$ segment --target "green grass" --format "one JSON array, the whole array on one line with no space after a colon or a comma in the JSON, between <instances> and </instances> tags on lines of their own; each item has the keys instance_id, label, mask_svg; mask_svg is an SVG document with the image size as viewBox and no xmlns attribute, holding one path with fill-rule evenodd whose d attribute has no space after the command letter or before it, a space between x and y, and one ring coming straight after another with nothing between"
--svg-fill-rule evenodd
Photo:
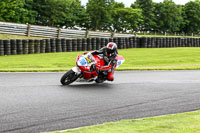
<instances>
[{"instance_id":1,"label":"green grass","mask_svg":"<svg viewBox=\"0 0 200 133\"><path fill-rule=\"evenodd\" d=\"M60 132L58 131L53 133L200 133L200 111L196 111L196 112L183 113L179 114L169 115L156 117L146 118L134 120L124 120L117 122L106 123L99 125L86 127L82 127L77 129L71 129L64 131Z\"/></svg>"},{"instance_id":2,"label":"green grass","mask_svg":"<svg viewBox=\"0 0 200 133\"><path fill-rule=\"evenodd\" d=\"M127 49L119 50L119 55L123 55L126 60L117 70L193 70L200 69L200 48L137 48L133 49ZM63 53L52 53L40 54L20 55L0 56L0 71L8 72L29 71L65 71L70 69L75 66L75 61L78 54L82 54L84 52L65 52Z\"/></svg>"},{"instance_id":3,"label":"green grass","mask_svg":"<svg viewBox=\"0 0 200 133\"><path fill-rule=\"evenodd\" d=\"M78 54L82 54L82 52L67 52L65 53L55 53L37 54L22 55L18 55L4 56L0 57L0 71L5 71L9 72L9 71L13 72L24 71L29 71L33 72L36 71L64 71L70 69L75 66L76 57Z\"/></svg>"},{"instance_id":4,"label":"green grass","mask_svg":"<svg viewBox=\"0 0 200 133\"><path fill-rule=\"evenodd\" d=\"M7 39L42 39L46 37L30 37L21 35L17 35L5 34L0 34L0 39L4 39L2 40Z\"/></svg>"}]
</instances>

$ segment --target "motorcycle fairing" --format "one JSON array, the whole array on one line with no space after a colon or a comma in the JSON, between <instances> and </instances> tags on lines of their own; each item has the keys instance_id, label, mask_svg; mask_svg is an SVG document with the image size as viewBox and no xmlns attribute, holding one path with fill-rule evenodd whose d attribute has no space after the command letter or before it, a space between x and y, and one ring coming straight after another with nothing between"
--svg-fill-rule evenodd
<instances>
[{"instance_id":1,"label":"motorcycle fairing","mask_svg":"<svg viewBox=\"0 0 200 133\"><path fill-rule=\"evenodd\" d=\"M125 60L123 56L119 56L118 54L117 59L117 64L116 68L118 68L122 63L123 65L123 63Z\"/></svg>"}]
</instances>

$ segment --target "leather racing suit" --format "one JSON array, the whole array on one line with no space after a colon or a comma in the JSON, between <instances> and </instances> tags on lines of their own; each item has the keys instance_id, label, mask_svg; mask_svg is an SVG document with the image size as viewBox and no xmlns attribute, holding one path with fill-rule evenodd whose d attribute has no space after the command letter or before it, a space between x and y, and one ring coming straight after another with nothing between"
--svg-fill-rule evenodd
<instances>
[{"instance_id":1,"label":"leather racing suit","mask_svg":"<svg viewBox=\"0 0 200 133\"><path fill-rule=\"evenodd\" d=\"M107 79L110 81L113 81L114 79L114 68L116 64L117 61L116 58L118 54L118 50L116 49L117 50L112 50L108 49L106 46L104 47L99 50L95 51L90 54L95 55L103 54L103 58L105 62L105 66L100 67L99 70L102 71L108 71L108 75Z\"/></svg>"}]
</instances>

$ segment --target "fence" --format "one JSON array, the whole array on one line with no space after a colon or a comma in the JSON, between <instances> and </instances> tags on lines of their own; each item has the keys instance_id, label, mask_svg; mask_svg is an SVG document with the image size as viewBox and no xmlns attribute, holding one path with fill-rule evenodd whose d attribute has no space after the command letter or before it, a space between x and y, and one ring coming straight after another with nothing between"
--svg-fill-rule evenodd
<instances>
[{"instance_id":1,"label":"fence","mask_svg":"<svg viewBox=\"0 0 200 133\"><path fill-rule=\"evenodd\" d=\"M200 33L191 33L177 32L158 32L153 31L149 32L143 32L137 33L137 35L146 37L150 36L148 37L157 37L155 36L160 37L158 36L163 37L191 37L189 36L196 37L200 37Z\"/></svg>"},{"instance_id":2,"label":"fence","mask_svg":"<svg viewBox=\"0 0 200 133\"><path fill-rule=\"evenodd\" d=\"M82 38L74 39L68 39L64 38L60 39L53 38L49 39L29 39L27 40L23 39L0 40L0 56L7 55L28 54L47 53L62 52L83 51L87 51L99 49L109 42L115 42L118 46L119 49L136 48L158 48L179 47L200 47L200 38L170 38L166 37L162 38L150 37L133 37L125 38L119 37L121 38L86 38L80 39Z\"/></svg>"},{"instance_id":3,"label":"fence","mask_svg":"<svg viewBox=\"0 0 200 133\"><path fill-rule=\"evenodd\" d=\"M39 26L35 25L18 24L14 23L0 22L0 33L10 34L19 35L29 36L40 37L57 38L86 38L103 37L101 38L110 37L132 37L135 35L129 34L116 34L108 32L98 32L94 31L76 30L64 29L52 27Z\"/></svg>"}]
</instances>

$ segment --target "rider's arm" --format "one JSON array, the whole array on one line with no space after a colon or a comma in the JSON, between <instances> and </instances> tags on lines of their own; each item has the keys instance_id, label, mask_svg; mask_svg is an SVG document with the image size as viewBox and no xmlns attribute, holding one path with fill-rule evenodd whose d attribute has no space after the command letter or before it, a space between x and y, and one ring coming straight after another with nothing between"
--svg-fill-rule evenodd
<instances>
[{"instance_id":1,"label":"rider's arm","mask_svg":"<svg viewBox=\"0 0 200 133\"><path fill-rule=\"evenodd\" d=\"M116 52L111 55L109 59L112 60L116 60L117 54L118 56L118 51L116 49Z\"/></svg>"},{"instance_id":2,"label":"rider's arm","mask_svg":"<svg viewBox=\"0 0 200 133\"><path fill-rule=\"evenodd\" d=\"M97 50L93 52L90 53L93 55L97 55L105 53L104 52L104 48L99 49L101 50Z\"/></svg>"},{"instance_id":3,"label":"rider's arm","mask_svg":"<svg viewBox=\"0 0 200 133\"><path fill-rule=\"evenodd\" d=\"M110 58L110 63L113 67L117 61L116 58L118 54L118 51L116 51Z\"/></svg>"}]
</instances>

